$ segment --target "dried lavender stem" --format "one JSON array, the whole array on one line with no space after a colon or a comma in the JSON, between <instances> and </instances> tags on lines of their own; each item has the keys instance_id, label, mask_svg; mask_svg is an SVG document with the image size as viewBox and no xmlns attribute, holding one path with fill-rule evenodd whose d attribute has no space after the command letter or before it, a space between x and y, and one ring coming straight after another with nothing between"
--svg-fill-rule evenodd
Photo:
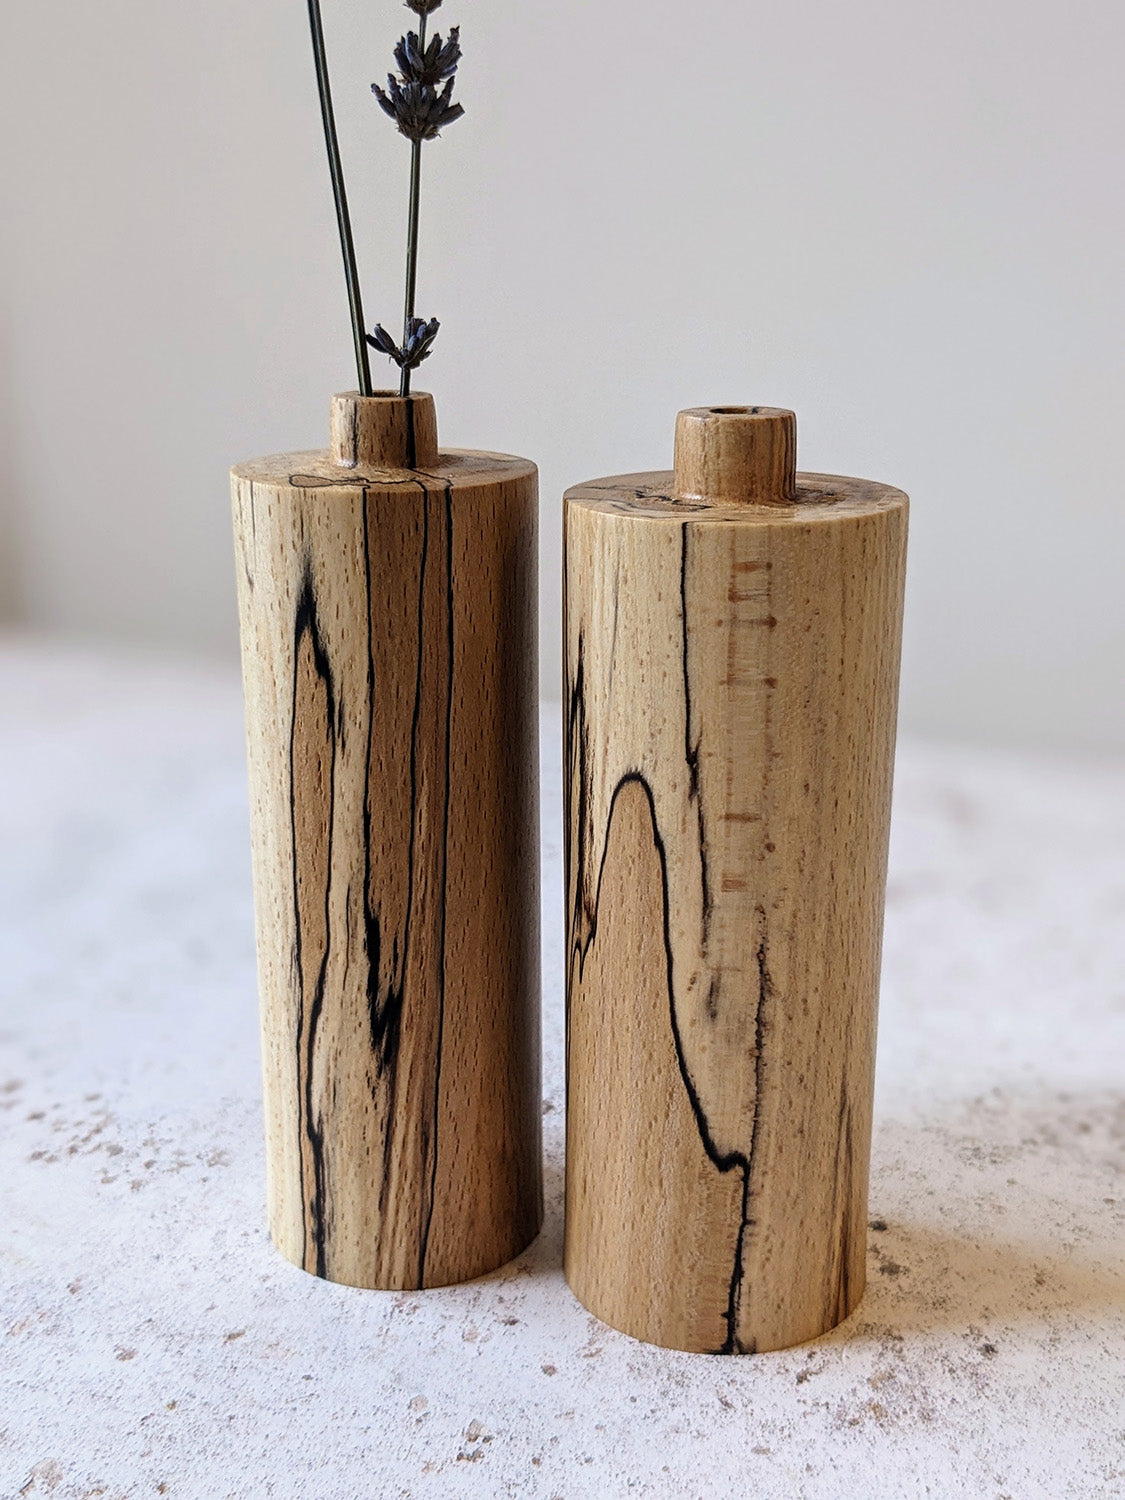
<instances>
[{"instance_id":1,"label":"dried lavender stem","mask_svg":"<svg viewBox=\"0 0 1125 1500\"><path fill-rule=\"evenodd\" d=\"M308 7L321 109L346 280L356 357L359 392L364 396L371 396L372 388L358 271L335 120L319 0L308 0Z\"/></svg>"},{"instance_id":2,"label":"dried lavender stem","mask_svg":"<svg viewBox=\"0 0 1125 1500\"><path fill-rule=\"evenodd\" d=\"M415 312L419 226L422 140L412 141L406 268L403 348L406 348ZM404 363L401 371L400 397L408 397L410 393L411 368ZM426 43L427 14L423 12L419 18L419 52L424 56Z\"/></svg>"}]
</instances>

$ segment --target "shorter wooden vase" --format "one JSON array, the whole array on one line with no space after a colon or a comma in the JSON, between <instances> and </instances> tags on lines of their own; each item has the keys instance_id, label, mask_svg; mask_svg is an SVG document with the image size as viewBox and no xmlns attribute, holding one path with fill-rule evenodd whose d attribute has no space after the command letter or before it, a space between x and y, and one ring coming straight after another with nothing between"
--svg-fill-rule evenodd
<instances>
[{"instance_id":1,"label":"shorter wooden vase","mask_svg":"<svg viewBox=\"0 0 1125 1500\"><path fill-rule=\"evenodd\" d=\"M675 471L604 478L570 489L565 498L565 638L568 952L566 1276L583 1305L606 1323L649 1342L694 1352L745 1353L785 1348L827 1332L854 1310L864 1291L873 1065L898 680L908 498L872 481L795 472L794 414L756 406L682 411L677 422Z\"/></svg>"},{"instance_id":2,"label":"shorter wooden vase","mask_svg":"<svg viewBox=\"0 0 1125 1500\"><path fill-rule=\"evenodd\" d=\"M279 1250L311 1273L363 1288L408 1289L453 1283L488 1272L525 1249L541 1221L539 1011L536 468L524 459L479 452L439 452L432 398L338 395L332 405L332 450L283 455L238 465L232 478L248 744L264 1072L270 1229Z\"/></svg>"}]
</instances>

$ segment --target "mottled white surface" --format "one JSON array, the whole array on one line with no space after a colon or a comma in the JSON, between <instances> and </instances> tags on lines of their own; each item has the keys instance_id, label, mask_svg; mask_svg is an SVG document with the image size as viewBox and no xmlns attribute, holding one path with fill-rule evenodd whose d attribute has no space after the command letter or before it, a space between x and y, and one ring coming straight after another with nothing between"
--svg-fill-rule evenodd
<instances>
[{"instance_id":1,"label":"mottled white surface","mask_svg":"<svg viewBox=\"0 0 1125 1500\"><path fill-rule=\"evenodd\" d=\"M680 1355L640 1345L598 1324L570 1297L560 1271L562 1158L560 806L557 708L545 714L544 801L547 1228L529 1252L498 1274L464 1287L410 1295L363 1293L319 1282L282 1261L265 1236L246 804L238 684L223 672L12 641L0 647L0 980L0 1123L4 1141L0 1204L0 1496L354 1499L514 1497L555 1500L618 1496L1022 1500L1125 1495L1125 1188L1120 1177L1125 1118L1125 768L907 745L900 754L881 1026L868 1297L837 1333L794 1351L742 1359Z\"/></svg>"}]
</instances>

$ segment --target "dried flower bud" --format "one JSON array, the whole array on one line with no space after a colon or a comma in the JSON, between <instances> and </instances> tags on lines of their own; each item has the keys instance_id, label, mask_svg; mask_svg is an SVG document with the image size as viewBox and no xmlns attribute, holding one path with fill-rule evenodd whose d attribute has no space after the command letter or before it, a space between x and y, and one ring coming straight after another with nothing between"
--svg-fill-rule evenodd
<instances>
[{"instance_id":1,"label":"dried flower bud","mask_svg":"<svg viewBox=\"0 0 1125 1500\"><path fill-rule=\"evenodd\" d=\"M441 4L443 0L405 0L406 6L420 16L432 14Z\"/></svg>"},{"instance_id":2,"label":"dried flower bud","mask_svg":"<svg viewBox=\"0 0 1125 1500\"><path fill-rule=\"evenodd\" d=\"M401 349L381 324L376 326L374 333L365 335L367 342L379 352L388 356L402 369L414 369L429 356L440 325L436 318L429 321L417 318L411 318L404 345Z\"/></svg>"},{"instance_id":3,"label":"dried flower bud","mask_svg":"<svg viewBox=\"0 0 1125 1500\"><path fill-rule=\"evenodd\" d=\"M400 363L400 352L397 345L389 333L380 324L375 327L374 333L365 335L366 342L378 351Z\"/></svg>"},{"instance_id":4,"label":"dried flower bud","mask_svg":"<svg viewBox=\"0 0 1125 1500\"><path fill-rule=\"evenodd\" d=\"M429 356L440 326L439 320L435 318L428 321L422 319L414 318L411 323L404 351L404 361L408 367L414 368Z\"/></svg>"},{"instance_id":5,"label":"dried flower bud","mask_svg":"<svg viewBox=\"0 0 1125 1500\"><path fill-rule=\"evenodd\" d=\"M462 105L452 102L453 79L449 78L440 94L432 84L408 82L400 84L392 75L388 75L386 92L377 85L372 85L372 90L385 113L396 121L399 131L410 141L423 141L435 138L443 127L459 119L464 113Z\"/></svg>"},{"instance_id":6,"label":"dried flower bud","mask_svg":"<svg viewBox=\"0 0 1125 1500\"><path fill-rule=\"evenodd\" d=\"M452 27L447 41L443 42L440 34L435 34L423 51L417 34L411 31L398 43L394 55L404 82L436 85L454 74L462 56L459 40L459 27Z\"/></svg>"}]
</instances>

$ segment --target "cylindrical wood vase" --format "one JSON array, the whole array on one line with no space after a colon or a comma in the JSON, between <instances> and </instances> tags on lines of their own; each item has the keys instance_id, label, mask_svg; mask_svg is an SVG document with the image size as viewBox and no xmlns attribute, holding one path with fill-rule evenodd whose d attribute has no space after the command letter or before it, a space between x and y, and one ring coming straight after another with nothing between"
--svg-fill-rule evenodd
<instances>
[{"instance_id":1,"label":"cylindrical wood vase","mask_svg":"<svg viewBox=\"0 0 1125 1500\"><path fill-rule=\"evenodd\" d=\"M481 452L439 452L431 397L335 397L331 450L283 455L239 465L232 477L251 794L253 858L263 1043L270 1229L287 1258L327 1279L368 1288L405 1289L449 1284L488 1272L523 1250L541 1221L537 723L537 472L526 459Z\"/></svg>"},{"instance_id":2,"label":"cylindrical wood vase","mask_svg":"<svg viewBox=\"0 0 1125 1500\"><path fill-rule=\"evenodd\" d=\"M604 478L569 490L565 502L568 1064L566 1276L581 1302L606 1323L649 1342L694 1352L745 1353L783 1348L825 1333L854 1310L863 1293L875 1030L896 713L908 498L880 483L795 472L795 419L789 411L742 407L693 409L678 416L675 471Z\"/></svg>"}]
</instances>

